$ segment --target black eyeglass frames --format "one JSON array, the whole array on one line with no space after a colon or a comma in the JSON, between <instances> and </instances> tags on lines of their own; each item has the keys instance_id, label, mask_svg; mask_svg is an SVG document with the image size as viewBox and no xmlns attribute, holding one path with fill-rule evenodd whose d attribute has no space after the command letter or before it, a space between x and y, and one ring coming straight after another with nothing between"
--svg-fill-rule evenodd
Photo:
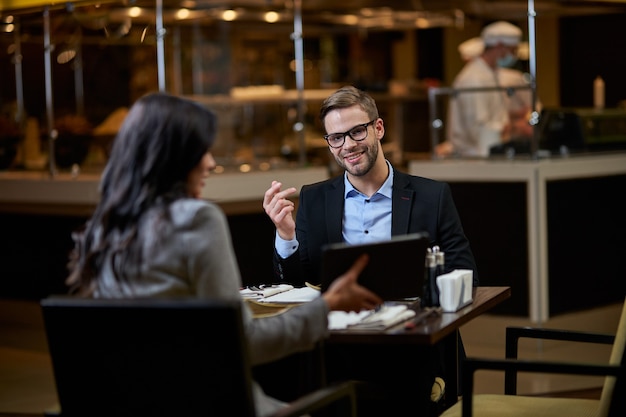
<instances>
[{"instance_id":1,"label":"black eyeglass frames","mask_svg":"<svg viewBox=\"0 0 626 417\"><path fill-rule=\"evenodd\" d=\"M368 126L374 123L378 118L378 117L369 122L362 124L357 125L353 127L348 131L343 133L333 133L324 135L324 139L326 140L330 147L335 148L339 148L343 146L345 142L345 137L350 136L352 140L357 141L361 141L367 138L368 132Z\"/></svg>"}]
</instances>

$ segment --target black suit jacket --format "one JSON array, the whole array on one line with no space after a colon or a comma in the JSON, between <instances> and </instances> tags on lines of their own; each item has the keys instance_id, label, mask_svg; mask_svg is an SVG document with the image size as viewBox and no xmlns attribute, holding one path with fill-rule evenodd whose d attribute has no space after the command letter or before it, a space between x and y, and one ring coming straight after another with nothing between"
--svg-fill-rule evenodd
<instances>
[{"instance_id":1,"label":"black suit jacket","mask_svg":"<svg viewBox=\"0 0 626 417\"><path fill-rule=\"evenodd\" d=\"M431 239L430 246L438 245L445 254L446 273L455 269L470 269L474 271L474 286L478 285L478 278L474 258L468 241L464 233L448 184L430 179L409 175L394 169L394 178L392 188L392 236L427 231ZM342 222L344 203L344 176L340 175L325 181L302 187L299 199L299 205L296 217L296 236L299 243L299 250L287 259L282 259L274 250L274 268L278 280L298 286L303 285L305 281L316 284L320 282L321 252L325 244L342 242Z\"/></svg>"}]
</instances>

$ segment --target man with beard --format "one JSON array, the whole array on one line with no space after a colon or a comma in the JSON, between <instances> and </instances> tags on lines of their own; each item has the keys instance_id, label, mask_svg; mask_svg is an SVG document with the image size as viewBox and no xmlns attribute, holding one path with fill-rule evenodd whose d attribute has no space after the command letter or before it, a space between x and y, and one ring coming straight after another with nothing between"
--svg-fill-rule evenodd
<instances>
[{"instance_id":1,"label":"man with beard","mask_svg":"<svg viewBox=\"0 0 626 417\"><path fill-rule=\"evenodd\" d=\"M474 271L474 286L478 285L475 261L460 221L448 184L398 171L384 157L381 142L385 133L384 121L379 115L375 101L370 95L351 86L345 86L336 91L323 102L320 111L320 119L327 133L324 137L335 160L345 170L344 174L318 183L302 187L295 222L293 215L296 206L288 198L296 192L295 188L282 189L283 183L274 180L264 196L263 207L276 227L274 263L277 280L299 286L307 282L317 284L320 279L321 256L323 245L340 242L355 244L387 240L392 236L427 231L431 246L438 245L445 254L445 273L457 269L469 269ZM389 346L359 345L354 348L325 346L328 380L355 379L368 381L379 390L375 396L362 395L366 402L359 406L359 414L385 415L392 411L405 412L406 401L413 401L416 391L432 393L434 414L457 401L452 397L447 404L440 400L445 387L445 368L441 346L422 354L431 355L432 369L416 369L411 358L418 354L414 346ZM415 384L394 384L399 369L415 377ZM464 357L463 345L459 342L459 356ZM420 272L425 265L413 265ZM412 268L410 258L406 268ZM376 396L384 392L382 399ZM378 361L372 358L384 358Z\"/></svg>"},{"instance_id":2,"label":"man with beard","mask_svg":"<svg viewBox=\"0 0 626 417\"><path fill-rule=\"evenodd\" d=\"M295 222L293 216L295 204L287 198L296 192L295 188L282 189L283 183L274 180L264 196L263 207L276 227L274 262L276 276L279 281L301 286L306 282L318 284L320 277L322 247L327 244L341 242L356 244L387 240L392 236L427 231L431 240L430 246L437 245L445 254L445 273L457 269L470 269L474 271L474 285L478 284L475 261L460 221L448 184L421 177L412 176L397 170L384 157L381 142L385 133L384 120L380 118L375 101L370 95L351 86L346 86L336 91L323 102L320 111L320 119L327 133L324 137L329 145L329 150L345 173L325 181L302 187Z\"/></svg>"}]
</instances>

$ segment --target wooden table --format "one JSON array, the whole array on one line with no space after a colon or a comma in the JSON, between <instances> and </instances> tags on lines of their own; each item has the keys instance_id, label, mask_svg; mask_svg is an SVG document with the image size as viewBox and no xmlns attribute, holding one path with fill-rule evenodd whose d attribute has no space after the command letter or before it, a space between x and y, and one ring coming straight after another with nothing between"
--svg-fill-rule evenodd
<instances>
[{"instance_id":1,"label":"wooden table","mask_svg":"<svg viewBox=\"0 0 626 417\"><path fill-rule=\"evenodd\" d=\"M412 329L406 331L404 322L385 331L377 331L333 330L327 342L331 344L350 343L385 344L406 344L433 345L440 341L463 325L494 307L510 297L511 293L510 287L476 287L473 291L473 303L454 313L446 313L431 316L420 322Z\"/></svg>"},{"instance_id":2,"label":"wooden table","mask_svg":"<svg viewBox=\"0 0 626 417\"><path fill-rule=\"evenodd\" d=\"M374 386L383 387L392 398L385 398L380 401L384 409L376 409L369 404L359 408L359 415L374 415L392 412L393 415L410 415L422 416L435 415L439 412L428 397L432 383L430 379L423 380L418 376L429 375L422 370L433 363L440 355L444 355L446 390L449 405L455 402L459 394L457 381L459 372L458 353L459 328L509 298L511 294L511 287L478 287L474 289L473 303L453 313L430 316L420 321L413 328L405 329L405 322L384 331L333 330L324 345L324 354L326 378L329 382L338 379L352 379L373 382ZM373 395L368 392L366 396Z\"/></svg>"}]
</instances>

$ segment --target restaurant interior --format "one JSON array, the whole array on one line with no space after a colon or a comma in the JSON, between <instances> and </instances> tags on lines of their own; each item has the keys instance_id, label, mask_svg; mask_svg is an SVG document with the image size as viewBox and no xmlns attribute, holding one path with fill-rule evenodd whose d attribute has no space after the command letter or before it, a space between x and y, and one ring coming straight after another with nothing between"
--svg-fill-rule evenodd
<instances>
[{"instance_id":1,"label":"restaurant interior","mask_svg":"<svg viewBox=\"0 0 626 417\"><path fill-rule=\"evenodd\" d=\"M468 356L502 357L505 327L515 325L615 333L626 291L626 264L618 262L626 251L626 203L621 195L626 183L626 77L626 36L618 35L626 23L626 1L495 0L305 0L104 0L100 1L4 0L0 4L0 148L0 310L0 416L38 414L55 407L56 393L39 304L41 298L66 292L67 256L72 244L71 234L90 214L98 199L98 181L118 129L134 100L151 91L165 91L201 102L217 114L219 131L213 151L218 166L202 196L219 204L227 215L244 285L266 284L272 273L274 227L261 208L262 195L274 178L290 182L297 188L341 173L329 153L317 115L320 104L334 90L349 83L373 94L386 127L383 149L388 160L401 170L449 182L481 274L481 286L511 286L511 298L461 328ZM449 87L464 64L456 47L465 40L479 35L486 23L506 20L522 28L525 47L518 60L518 68L527 74L538 118L529 153L497 155L482 159L438 158L433 151L441 140L449 96L433 98L432 92ZM567 391L573 396L597 398L604 378L528 374L520 376L519 391L542 397ZM568 346L562 343L529 342L520 348L527 358L607 361L611 347ZM541 147L552 127L562 134L564 119L546 122L566 113L582 138L578 147L566 141L547 151ZM502 391L503 377L490 371L478 374L476 392ZM594 81L600 76L605 84L602 107L594 104Z\"/></svg>"}]
</instances>

